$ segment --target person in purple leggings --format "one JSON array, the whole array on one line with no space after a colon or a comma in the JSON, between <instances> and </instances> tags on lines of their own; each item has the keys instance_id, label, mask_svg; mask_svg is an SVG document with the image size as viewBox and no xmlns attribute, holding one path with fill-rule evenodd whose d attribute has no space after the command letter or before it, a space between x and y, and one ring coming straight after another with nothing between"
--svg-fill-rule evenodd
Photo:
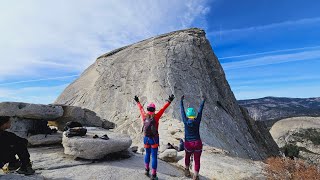
<instances>
[{"instance_id":1,"label":"person in purple leggings","mask_svg":"<svg viewBox=\"0 0 320 180\"><path fill-rule=\"evenodd\" d=\"M189 170L190 162L190 158L193 153L194 161L194 174L193 178L194 180L198 180L199 178L200 163L200 159L202 151L202 142L200 136L199 129L201 121L202 113L205 101L204 97L203 100L198 111L198 116L196 113L194 109L195 108L188 108L186 112L185 111L183 102L184 98L182 95L181 100L181 105L180 103L181 110L181 114L185 129L185 141L184 145L185 151L185 176L190 177L191 177L190 171Z\"/></svg>"}]
</instances>

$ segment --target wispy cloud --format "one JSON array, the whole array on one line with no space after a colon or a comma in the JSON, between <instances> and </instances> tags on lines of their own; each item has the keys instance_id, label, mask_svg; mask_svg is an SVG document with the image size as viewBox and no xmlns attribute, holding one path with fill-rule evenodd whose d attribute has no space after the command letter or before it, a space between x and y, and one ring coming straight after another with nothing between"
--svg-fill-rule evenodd
<instances>
[{"instance_id":1,"label":"wispy cloud","mask_svg":"<svg viewBox=\"0 0 320 180\"><path fill-rule=\"evenodd\" d=\"M319 91L320 93L320 86L318 85L301 86L297 86L291 85L291 86L272 88L265 88L261 89L254 87L243 87L239 89L235 88L233 91L235 95L238 100L249 99L259 98L268 96L287 97L305 98L312 97L318 97L320 96Z\"/></svg>"},{"instance_id":2,"label":"wispy cloud","mask_svg":"<svg viewBox=\"0 0 320 180\"><path fill-rule=\"evenodd\" d=\"M302 50L315 49L320 48L320 46L312 46L310 47L293 48L285 49L270 51L255 53L246 54L238 55L223 57L219 58L219 60L229 59L238 58L254 56L261 55L273 54L275 53L284 52L295 51Z\"/></svg>"},{"instance_id":3,"label":"wispy cloud","mask_svg":"<svg viewBox=\"0 0 320 180\"><path fill-rule=\"evenodd\" d=\"M203 15L209 12L206 0L195 1L195 0L173 0L146 1L140 0L134 1L126 0L122 1L114 0L102 1L104 0L86 1L71 0L41 1L32 0L28 1L11 0L4 3L0 6L0 80L6 79L12 77L24 77L28 76L38 78L43 76L41 73L45 68L47 73L52 70L61 72L79 73L87 67L100 55L110 50L162 33L191 26L192 23L199 20L204 21Z\"/></svg>"},{"instance_id":4,"label":"wispy cloud","mask_svg":"<svg viewBox=\"0 0 320 180\"><path fill-rule=\"evenodd\" d=\"M17 84L28 83L33 82L48 81L63 79L71 78L73 77L77 77L81 75L79 74L75 75L66 76L54 77L49 78L35 79L29 80L17 81L5 83L0 83L0 86L10 85Z\"/></svg>"},{"instance_id":5,"label":"wispy cloud","mask_svg":"<svg viewBox=\"0 0 320 180\"><path fill-rule=\"evenodd\" d=\"M207 33L210 35L220 36L221 35L236 34L244 34L249 33L253 31L267 30L277 28L281 28L294 25L294 26L298 25L312 24L316 23L316 24L320 23L320 17L317 17L313 18L309 18L294 20L286 21L264 25L254 26L244 28L234 29L227 29L219 31L214 31Z\"/></svg>"},{"instance_id":6,"label":"wispy cloud","mask_svg":"<svg viewBox=\"0 0 320 180\"><path fill-rule=\"evenodd\" d=\"M316 81L316 80L320 80L320 76L316 75L310 76L312 75L307 76L303 76L303 75L301 76L293 76L287 77L289 76L283 77L276 77L272 76L271 78L263 78L252 80L242 80L230 81L230 82L233 86L238 87L242 86L243 87L247 85L256 85L254 86L261 85L261 84L266 85L278 83L291 82L295 82L296 85L298 81L302 82L311 80ZM250 86L246 86L248 87Z\"/></svg>"},{"instance_id":7,"label":"wispy cloud","mask_svg":"<svg viewBox=\"0 0 320 180\"><path fill-rule=\"evenodd\" d=\"M284 63L298 61L312 60L316 59L320 59L320 50L314 50L310 51L300 52L288 54L274 55L265 56L263 57L253 58L241 61L230 62L222 63L224 70L228 70L246 68L261 66Z\"/></svg>"}]
</instances>

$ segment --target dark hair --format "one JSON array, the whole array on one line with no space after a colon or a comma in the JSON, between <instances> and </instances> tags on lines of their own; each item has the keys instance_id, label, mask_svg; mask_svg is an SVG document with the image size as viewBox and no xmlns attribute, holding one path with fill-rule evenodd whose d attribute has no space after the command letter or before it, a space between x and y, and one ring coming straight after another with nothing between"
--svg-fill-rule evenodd
<instances>
[{"instance_id":1,"label":"dark hair","mask_svg":"<svg viewBox=\"0 0 320 180\"><path fill-rule=\"evenodd\" d=\"M10 120L10 117L8 116L0 116L0 126L1 126L6 123Z\"/></svg>"}]
</instances>

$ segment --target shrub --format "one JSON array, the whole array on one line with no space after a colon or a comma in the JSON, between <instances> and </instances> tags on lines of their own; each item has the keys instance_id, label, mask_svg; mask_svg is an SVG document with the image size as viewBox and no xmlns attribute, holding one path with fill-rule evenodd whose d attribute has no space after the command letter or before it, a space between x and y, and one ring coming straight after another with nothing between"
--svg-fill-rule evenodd
<instances>
[{"instance_id":1,"label":"shrub","mask_svg":"<svg viewBox=\"0 0 320 180\"><path fill-rule=\"evenodd\" d=\"M266 175L267 175L267 179L272 180L284 180L282 179L289 180L314 180L319 179L320 175L320 170L317 166L309 164L302 160L292 160L288 158L276 157L269 157L265 162L267 165L265 169Z\"/></svg>"}]
</instances>

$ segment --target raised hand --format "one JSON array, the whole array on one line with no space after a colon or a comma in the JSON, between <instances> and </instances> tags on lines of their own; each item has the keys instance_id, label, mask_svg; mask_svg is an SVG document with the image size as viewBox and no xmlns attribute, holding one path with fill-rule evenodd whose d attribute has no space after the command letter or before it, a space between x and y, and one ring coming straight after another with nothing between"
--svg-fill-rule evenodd
<instances>
[{"instance_id":1,"label":"raised hand","mask_svg":"<svg viewBox=\"0 0 320 180\"><path fill-rule=\"evenodd\" d=\"M184 97L186 96L182 95L181 98L181 100L184 100Z\"/></svg>"},{"instance_id":2,"label":"raised hand","mask_svg":"<svg viewBox=\"0 0 320 180\"><path fill-rule=\"evenodd\" d=\"M138 96L135 96L134 99L138 104L139 100Z\"/></svg>"},{"instance_id":3,"label":"raised hand","mask_svg":"<svg viewBox=\"0 0 320 180\"><path fill-rule=\"evenodd\" d=\"M202 100L205 101L206 101L206 97L204 96L202 96Z\"/></svg>"},{"instance_id":4,"label":"raised hand","mask_svg":"<svg viewBox=\"0 0 320 180\"><path fill-rule=\"evenodd\" d=\"M168 101L171 102L175 99L173 98L175 98L173 94L169 96Z\"/></svg>"}]
</instances>

